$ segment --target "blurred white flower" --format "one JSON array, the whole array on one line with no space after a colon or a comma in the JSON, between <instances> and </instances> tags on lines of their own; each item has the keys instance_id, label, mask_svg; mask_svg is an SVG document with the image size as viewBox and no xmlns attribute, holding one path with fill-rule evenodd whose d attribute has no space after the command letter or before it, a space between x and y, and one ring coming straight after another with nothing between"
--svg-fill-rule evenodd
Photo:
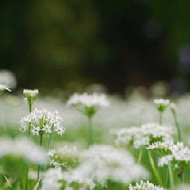
<instances>
[{"instance_id":1,"label":"blurred white flower","mask_svg":"<svg viewBox=\"0 0 190 190\"><path fill-rule=\"evenodd\" d=\"M62 174L61 168L52 168L54 169L49 169L44 175L44 177L42 181L42 190L58 190L62 187L62 183L58 181L62 179L63 179L63 172Z\"/></svg>"},{"instance_id":2,"label":"blurred white flower","mask_svg":"<svg viewBox=\"0 0 190 190\"><path fill-rule=\"evenodd\" d=\"M70 105L74 106L77 110L86 115L90 117L92 117L97 112L100 107L105 107L109 106L109 102L107 98L104 94L97 94L95 93L91 95L86 93L82 94L79 94L75 93L74 95L70 97L67 103L69 105Z\"/></svg>"},{"instance_id":3,"label":"blurred white flower","mask_svg":"<svg viewBox=\"0 0 190 190\"><path fill-rule=\"evenodd\" d=\"M31 127L31 131L33 135L45 134L49 134L54 132L54 131L61 135L64 133L65 129L62 124L63 124L63 120L62 119L58 114L58 112L48 112L47 110L43 109L44 110L35 109L34 111L29 114L25 117L21 119L20 124L20 130L22 131L26 130L29 126Z\"/></svg>"},{"instance_id":4,"label":"blurred white flower","mask_svg":"<svg viewBox=\"0 0 190 190\"><path fill-rule=\"evenodd\" d=\"M37 89L32 90L26 89L23 90L23 94L24 96L26 101L30 104L31 104L35 101L38 94L39 94L39 90Z\"/></svg>"},{"instance_id":5,"label":"blurred white flower","mask_svg":"<svg viewBox=\"0 0 190 190\"><path fill-rule=\"evenodd\" d=\"M144 182L144 181L139 182L141 183L136 183L136 185L135 186L131 185L129 186L129 190L165 190L165 189L159 186L157 186L153 184L148 181Z\"/></svg>"},{"instance_id":6,"label":"blurred white flower","mask_svg":"<svg viewBox=\"0 0 190 190\"><path fill-rule=\"evenodd\" d=\"M46 164L48 161L49 160L47 155L45 151L42 148L35 144L31 141L26 138L18 138L14 140L13 140L9 138L1 138L0 141L0 157L3 157L9 155L19 157L21 157L34 163L39 164Z\"/></svg>"},{"instance_id":7,"label":"blurred white flower","mask_svg":"<svg viewBox=\"0 0 190 190\"><path fill-rule=\"evenodd\" d=\"M10 71L6 70L0 70L0 84L5 84L5 85L10 87L11 88L16 88L17 83L16 80L15 74Z\"/></svg>"},{"instance_id":8,"label":"blurred white flower","mask_svg":"<svg viewBox=\"0 0 190 190\"><path fill-rule=\"evenodd\" d=\"M113 133L115 136L116 137L115 142L118 144L123 145L127 145L131 144L135 147L133 148L140 148L143 146L147 146L153 143L158 141L162 142L167 141L172 141L172 137L173 131L171 127L167 126L162 126L152 123L150 124L146 124L139 127L124 128L117 130L113 131Z\"/></svg>"},{"instance_id":9,"label":"blurred white flower","mask_svg":"<svg viewBox=\"0 0 190 190\"><path fill-rule=\"evenodd\" d=\"M173 160L173 156L171 155L168 155L164 156L160 158L159 159L158 166L161 167L165 165L169 165L172 160Z\"/></svg>"},{"instance_id":10,"label":"blurred white flower","mask_svg":"<svg viewBox=\"0 0 190 190\"><path fill-rule=\"evenodd\" d=\"M116 148L109 145L95 145L90 147L90 149L86 150L81 153L81 163L74 169L70 171L64 173L64 179L69 183L76 182L80 184L87 184L92 190L96 186L96 182L103 186L107 185L107 180L112 180L116 182L125 183L123 184L128 184L135 180L144 179L148 178L148 172L141 166L136 164L133 158L129 153L124 150L120 150Z\"/></svg>"},{"instance_id":11,"label":"blurred white flower","mask_svg":"<svg viewBox=\"0 0 190 190\"><path fill-rule=\"evenodd\" d=\"M10 92L12 91L5 85L1 84L0 85L0 94L1 94L6 90Z\"/></svg>"},{"instance_id":12,"label":"blurred white flower","mask_svg":"<svg viewBox=\"0 0 190 190\"><path fill-rule=\"evenodd\" d=\"M174 103L170 103L169 108L170 106L170 110L174 113L176 112L176 104Z\"/></svg>"},{"instance_id":13,"label":"blurred white flower","mask_svg":"<svg viewBox=\"0 0 190 190\"><path fill-rule=\"evenodd\" d=\"M165 111L165 110L169 104L171 102L167 99L155 99L154 102L157 107L158 111L162 112Z\"/></svg>"},{"instance_id":14,"label":"blurred white flower","mask_svg":"<svg viewBox=\"0 0 190 190\"><path fill-rule=\"evenodd\" d=\"M67 168L68 166L67 161L70 160L70 164L74 164L78 163L77 161L77 157L79 157L78 151L76 147L75 146L71 147L68 146L68 145L64 145L66 146L63 146L63 148L60 148L56 150L55 149L49 150L48 154L51 160L50 165L56 167L56 168L58 167L62 167Z\"/></svg>"}]
</instances>

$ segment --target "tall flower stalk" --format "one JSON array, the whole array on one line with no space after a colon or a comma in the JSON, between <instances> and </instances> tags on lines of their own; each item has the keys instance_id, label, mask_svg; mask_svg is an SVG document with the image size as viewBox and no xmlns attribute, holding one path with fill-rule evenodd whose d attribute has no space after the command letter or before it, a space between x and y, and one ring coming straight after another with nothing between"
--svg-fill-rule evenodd
<instances>
[{"instance_id":1,"label":"tall flower stalk","mask_svg":"<svg viewBox=\"0 0 190 190\"><path fill-rule=\"evenodd\" d=\"M159 185L164 186L164 185L158 171L155 165L154 159L153 159L150 151L148 151L149 160L154 174L159 184Z\"/></svg>"},{"instance_id":2,"label":"tall flower stalk","mask_svg":"<svg viewBox=\"0 0 190 190\"><path fill-rule=\"evenodd\" d=\"M176 128L178 136L178 141L181 142L182 140L181 134L181 130L177 119L176 107L177 106L173 103L170 104L170 109L172 113Z\"/></svg>"},{"instance_id":3,"label":"tall flower stalk","mask_svg":"<svg viewBox=\"0 0 190 190\"><path fill-rule=\"evenodd\" d=\"M29 109L29 113L33 112L32 111L32 106L34 102L35 101L37 96L39 92L37 89L33 90L24 89L23 92L24 98L25 100L28 104ZM28 178L29 168L27 165L26 177L26 181L25 190L28 190ZM31 132L31 126L29 123L28 128L28 137L30 140Z\"/></svg>"},{"instance_id":4,"label":"tall flower stalk","mask_svg":"<svg viewBox=\"0 0 190 190\"><path fill-rule=\"evenodd\" d=\"M40 146L42 146L43 138L44 135L47 134L51 134L51 136L53 132L57 132L60 136L61 135L65 132L65 129L62 124L63 122L62 118L59 116L58 112L49 112L45 109L43 110L36 109L33 111L25 117L21 119L20 124L20 130L23 131L23 132L27 130L27 128L31 127L31 134L34 135L40 136ZM38 167L37 182L38 182L40 178L40 171L41 169L39 164Z\"/></svg>"},{"instance_id":5,"label":"tall flower stalk","mask_svg":"<svg viewBox=\"0 0 190 190\"><path fill-rule=\"evenodd\" d=\"M77 94L77 93L72 96L71 96L67 104L70 105L71 105L77 109L75 110L77 110L86 116L88 120L88 144L89 146L93 144L94 143L93 134L93 128L92 124L93 118L99 109L101 107L105 107L109 106L109 103L106 96L102 94L98 94L94 93L95 94L90 95L86 93L82 94Z\"/></svg>"}]
</instances>

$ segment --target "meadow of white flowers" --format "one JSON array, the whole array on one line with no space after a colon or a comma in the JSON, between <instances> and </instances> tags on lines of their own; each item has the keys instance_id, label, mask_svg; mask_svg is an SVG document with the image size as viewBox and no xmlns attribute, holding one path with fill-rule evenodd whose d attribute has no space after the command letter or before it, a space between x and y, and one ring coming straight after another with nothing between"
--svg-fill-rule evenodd
<instances>
[{"instance_id":1,"label":"meadow of white flowers","mask_svg":"<svg viewBox=\"0 0 190 190\"><path fill-rule=\"evenodd\" d=\"M190 102L190 95L178 96L173 96L167 99L165 95L148 98L142 95L134 94L125 98L121 98L114 96L109 96L102 93L76 93L68 98L68 100L61 100L50 97L41 98L40 93L40 89L24 89L22 96L11 95L11 90L15 88L14 75L8 74L4 71L1 78L0 92L0 189L4 190L8 189L12 190L167 190L190 190L190 182L190 122L189 118ZM9 81L3 80L4 77L8 77Z\"/></svg>"}]
</instances>

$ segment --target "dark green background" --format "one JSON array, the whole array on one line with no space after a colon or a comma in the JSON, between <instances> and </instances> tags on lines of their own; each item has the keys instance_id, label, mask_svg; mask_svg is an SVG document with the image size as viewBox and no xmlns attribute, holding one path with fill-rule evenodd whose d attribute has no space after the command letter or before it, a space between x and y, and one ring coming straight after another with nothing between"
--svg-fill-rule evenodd
<instances>
[{"instance_id":1,"label":"dark green background","mask_svg":"<svg viewBox=\"0 0 190 190\"><path fill-rule=\"evenodd\" d=\"M103 0L16 0L1 0L0 5L0 69L8 69L16 73L19 88L36 88L47 89L60 88L64 90L77 90L79 87L83 89L89 84L94 83L99 83L105 85L109 92L124 92L127 86L134 86L143 85L147 87L151 86L155 81L164 80L170 83L171 89L176 90L188 90L190 65L189 57L190 53L189 47L190 41L190 0L111 0L109 1ZM180 59L181 53L184 57L185 61Z\"/></svg>"}]
</instances>

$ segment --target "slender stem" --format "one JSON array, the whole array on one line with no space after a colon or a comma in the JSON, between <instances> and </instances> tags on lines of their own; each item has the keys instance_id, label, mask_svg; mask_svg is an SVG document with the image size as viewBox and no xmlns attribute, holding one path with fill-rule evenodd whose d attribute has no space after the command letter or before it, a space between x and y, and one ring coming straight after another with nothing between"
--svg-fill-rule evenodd
<instances>
[{"instance_id":1,"label":"slender stem","mask_svg":"<svg viewBox=\"0 0 190 190\"><path fill-rule=\"evenodd\" d=\"M28 190L28 177L29 173L28 175L29 171L29 166L27 166L26 173L26 181L25 190ZM29 123L28 133L28 137L30 140L31 132L31 126ZM28 104L29 106L29 111L31 114L32 110L32 103L29 102Z\"/></svg>"},{"instance_id":2,"label":"slender stem","mask_svg":"<svg viewBox=\"0 0 190 190\"><path fill-rule=\"evenodd\" d=\"M39 181L40 175L40 165L38 165L38 169L37 178L37 183ZM42 146L43 138L43 134L40 134L40 146Z\"/></svg>"},{"instance_id":3,"label":"slender stem","mask_svg":"<svg viewBox=\"0 0 190 190\"><path fill-rule=\"evenodd\" d=\"M180 126L179 126L176 113L172 111L172 113L174 120L177 131L178 135L178 141L182 141L181 134Z\"/></svg>"},{"instance_id":4,"label":"slender stem","mask_svg":"<svg viewBox=\"0 0 190 190\"><path fill-rule=\"evenodd\" d=\"M182 169L178 175L179 179L180 177L181 183L185 184L184 183L184 170Z\"/></svg>"},{"instance_id":5,"label":"slender stem","mask_svg":"<svg viewBox=\"0 0 190 190\"><path fill-rule=\"evenodd\" d=\"M183 171L182 180L183 185L185 182L185 173Z\"/></svg>"},{"instance_id":6,"label":"slender stem","mask_svg":"<svg viewBox=\"0 0 190 190\"><path fill-rule=\"evenodd\" d=\"M88 121L89 135L89 143L88 141L89 146L93 144L93 136L92 123L92 117L88 117Z\"/></svg>"},{"instance_id":7,"label":"slender stem","mask_svg":"<svg viewBox=\"0 0 190 190\"><path fill-rule=\"evenodd\" d=\"M165 189L167 186L168 182L168 178L169 170L167 166L167 170L165 182Z\"/></svg>"},{"instance_id":8,"label":"slender stem","mask_svg":"<svg viewBox=\"0 0 190 190\"><path fill-rule=\"evenodd\" d=\"M53 133L53 127L55 126L52 126L52 130L50 131L52 131L49 135L48 143L47 147L47 151L48 151L50 146ZM46 170L47 166L47 164L45 164L44 171Z\"/></svg>"},{"instance_id":9,"label":"slender stem","mask_svg":"<svg viewBox=\"0 0 190 190\"><path fill-rule=\"evenodd\" d=\"M168 166L169 175L170 183L170 188L173 189L174 185L174 180L173 173L170 163Z\"/></svg>"},{"instance_id":10,"label":"slender stem","mask_svg":"<svg viewBox=\"0 0 190 190\"><path fill-rule=\"evenodd\" d=\"M150 151L148 151L149 160L153 171L156 178L159 184L159 185L163 187L164 185L160 176L157 170L153 159L151 155Z\"/></svg>"},{"instance_id":11,"label":"slender stem","mask_svg":"<svg viewBox=\"0 0 190 190\"><path fill-rule=\"evenodd\" d=\"M142 157L143 153L143 149L141 149L138 157L138 164L141 164Z\"/></svg>"},{"instance_id":12,"label":"slender stem","mask_svg":"<svg viewBox=\"0 0 190 190\"><path fill-rule=\"evenodd\" d=\"M29 102L29 111L31 114L32 110L32 104L33 103Z\"/></svg>"},{"instance_id":13,"label":"slender stem","mask_svg":"<svg viewBox=\"0 0 190 190\"><path fill-rule=\"evenodd\" d=\"M162 125L163 116L163 112L161 111L159 111L159 124Z\"/></svg>"}]
</instances>

